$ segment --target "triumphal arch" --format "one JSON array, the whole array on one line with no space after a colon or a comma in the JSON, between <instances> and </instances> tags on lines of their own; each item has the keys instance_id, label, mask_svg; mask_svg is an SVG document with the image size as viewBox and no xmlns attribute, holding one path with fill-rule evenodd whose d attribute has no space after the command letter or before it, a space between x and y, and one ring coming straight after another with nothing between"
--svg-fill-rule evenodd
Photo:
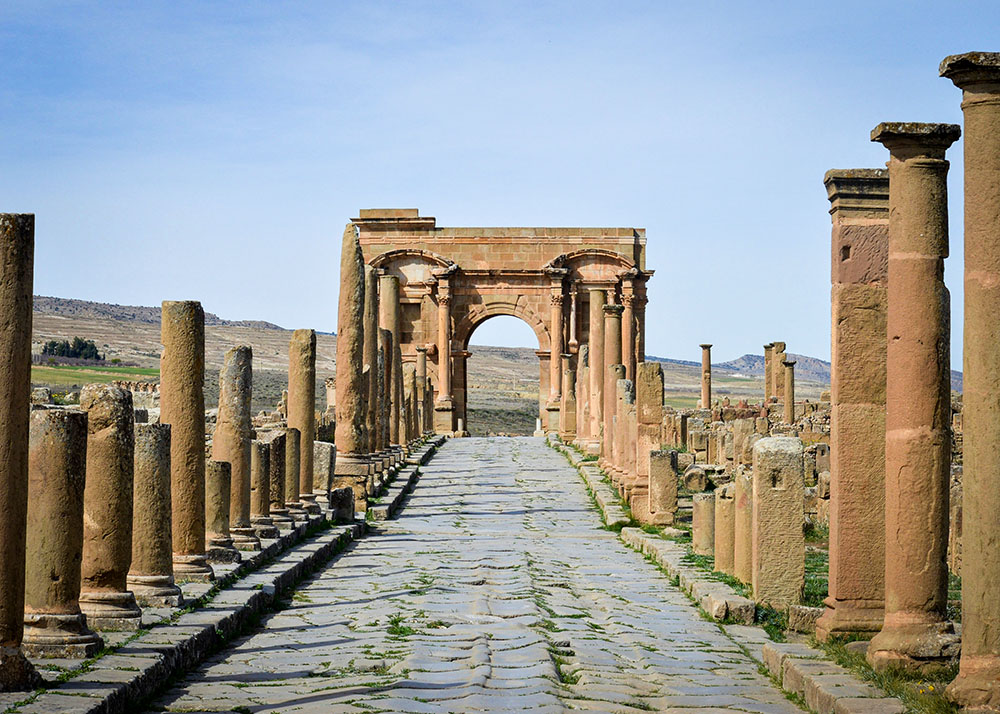
<instances>
[{"instance_id":1,"label":"triumphal arch","mask_svg":"<svg viewBox=\"0 0 1000 714\"><path fill-rule=\"evenodd\" d=\"M628 228L518 228L438 227L434 217L420 216L417 209L367 209L352 221L359 229L360 243L366 262L384 274L399 277L401 309L400 343L404 362L417 360L417 350L426 350L428 371L435 387L435 429L441 433L455 430L459 419L466 421L466 368L469 340L477 325L496 315L519 317L533 329L538 340L539 376L539 415L550 428L557 428L564 369L576 369L582 346L589 343L590 288L606 290L607 302L622 306L622 353L628 379L634 377L636 361L643 361L646 293L646 282L653 272L645 270L645 229Z\"/></svg>"}]
</instances>

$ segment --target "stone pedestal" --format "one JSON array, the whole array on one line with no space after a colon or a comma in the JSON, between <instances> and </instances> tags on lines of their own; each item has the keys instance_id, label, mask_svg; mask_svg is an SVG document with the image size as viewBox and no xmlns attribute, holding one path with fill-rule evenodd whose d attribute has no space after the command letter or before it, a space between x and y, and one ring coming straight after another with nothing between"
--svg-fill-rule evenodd
<instances>
[{"instance_id":1,"label":"stone pedestal","mask_svg":"<svg viewBox=\"0 0 1000 714\"><path fill-rule=\"evenodd\" d=\"M164 349L161 359L160 407L162 423L171 425L171 459L172 529L175 577L179 580L214 580L213 571L206 558L205 546L205 416L203 387L204 375L204 311L198 301L163 301L161 311L161 339Z\"/></svg>"},{"instance_id":2,"label":"stone pedestal","mask_svg":"<svg viewBox=\"0 0 1000 714\"><path fill-rule=\"evenodd\" d=\"M734 568L733 575L744 584L751 584L753 568L752 560L753 542L753 484L752 473L748 470L737 474L733 482L734 492L734 555L733 562Z\"/></svg>"},{"instance_id":3,"label":"stone pedestal","mask_svg":"<svg viewBox=\"0 0 1000 714\"><path fill-rule=\"evenodd\" d=\"M735 575L734 547L735 543L735 485L730 483L715 489L714 549L715 570L730 575Z\"/></svg>"},{"instance_id":4,"label":"stone pedestal","mask_svg":"<svg viewBox=\"0 0 1000 714\"><path fill-rule=\"evenodd\" d=\"M326 442L316 441L314 445L314 493L323 504L327 503L332 483L336 459L336 448L334 444Z\"/></svg>"},{"instance_id":5,"label":"stone pedestal","mask_svg":"<svg viewBox=\"0 0 1000 714\"><path fill-rule=\"evenodd\" d=\"M1000 602L996 595L1000 587L1000 551L997 547L1000 506L1000 410L996 395L1000 392L1000 357L995 338L997 317L1000 312L1000 241L1000 132L1000 53L974 52L947 57L941 64L940 73L963 91L965 198L965 243L963 383L963 553L962 577L963 611L962 648L959 675L947 689L948 697L966 707L1000 711Z\"/></svg>"},{"instance_id":6,"label":"stone pedestal","mask_svg":"<svg viewBox=\"0 0 1000 714\"><path fill-rule=\"evenodd\" d=\"M229 349L225 354L219 380L219 407L212 448L212 460L231 463L230 534L237 549L248 551L260 550L261 544L250 522L250 443L253 437L251 418L252 376L252 350L249 346L241 345Z\"/></svg>"},{"instance_id":7,"label":"stone pedestal","mask_svg":"<svg viewBox=\"0 0 1000 714\"><path fill-rule=\"evenodd\" d=\"M206 464L206 549L209 562L228 563L241 562L241 556L229 534L229 522L231 487L231 465L226 462L210 460Z\"/></svg>"},{"instance_id":8,"label":"stone pedestal","mask_svg":"<svg viewBox=\"0 0 1000 714\"><path fill-rule=\"evenodd\" d=\"M26 551L27 556L23 650L28 656L85 658L96 654L103 645L102 639L88 628L79 605L84 524L84 498L87 444L87 414L79 410L41 408L32 411L30 417L27 540Z\"/></svg>"},{"instance_id":9,"label":"stone pedestal","mask_svg":"<svg viewBox=\"0 0 1000 714\"><path fill-rule=\"evenodd\" d=\"M28 504L28 446L33 285L34 221L33 214L0 214L0 319L5 328L0 334L0 364L5 365L0 380L0 444L4 445L4 458L0 460L0 548L0 691L18 691L29 690L41 685L41 678L21 651L24 621L25 567L25 541Z\"/></svg>"},{"instance_id":10,"label":"stone pedestal","mask_svg":"<svg viewBox=\"0 0 1000 714\"><path fill-rule=\"evenodd\" d=\"M649 465L649 508L652 523L661 526L673 525L677 508L677 490L678 480L671 456L671 451L656 450L650 452L648 459Z\"/></svg>"},{"instance_id":11,"label":"stone pedestal","mask_svg":"<svg viewBox=\"0 0 1000 714\"><path fill-rule=\"evenodd\" d=\"M958 125L938 124L886 123L872 131L872 140L881 142L890 150L888 294L887 329L886 480L886 612L882 631L872 639L866 657L875 670L900 669L923 672L945 668L959 652L959 640L946 616L948 576L946 562L951 445L950 352L950 296L943 279L944 259L948 253L947 198L945 150L961 135Z\"/></svg>"},{"instance_id":12,"label":"stone pedestal","mask_svg":"<svg viewBox=\"0 0 1000 714\"><path fill-rule=\"evenodd\" d=\"M179 606L183 601L181 591L174 581L172 555L170 472L170 426L163 424L136 424L135 428L132 554L131 565L127 578L127 585L141 604Z\"/></svg>"},{"instance_id":13,"label":"stone pedestal","mask_svg":"<svg viewBox=\"0 0 1000 714\"><path fill-rule=\"evenodd\" d=\"M803 448L800 439L788 437L767 437L754 444L753 461L752 581L754 600L781 610L799 603L804 586L804 569L805 547L803 531L804 506Z\"/></svg>"},{"instance_id":14,"label":"stone pedestal","mask_svg":"<svg viewBox=\"0 0 1000 714\"><path fill-rule=\"evenodd\" d=\"M881 628L884 619L885 529L885 393L886 313L888 273L888 171L880 169L829 171L824 178L831 204L832 227L832 323L829 539L829 594L824 603L827 608L816 624L816 637L823 641L832 636L875 635Z\"/></svg>"},{"instance_id":15,"label":"stone pedestal","mask_svg":"<svg viewBox=\"0 0 1000 714\"><path fill-rule=\"evenodd\" d=\"M713 556L715 537L715 497L713 493L695 493L692 498L692 549L695 554Z\"/></svg>"},{"instance_id":16,"label":"stone pedestal","mask_svg":"<svg viewBox=\"0 0 1000 714\"><path fill-rule=\"evenodd\" d=\"M141 623L141 611L127 585L127 578L132 558L134 443L134 412L131 392L111 385L90 384L81 389L80 406L88 414L88 431L86 461L87 475L84 496L84 523L80 605L90 627L99 630L139 630Z\"/></svg>"}]
</instances>

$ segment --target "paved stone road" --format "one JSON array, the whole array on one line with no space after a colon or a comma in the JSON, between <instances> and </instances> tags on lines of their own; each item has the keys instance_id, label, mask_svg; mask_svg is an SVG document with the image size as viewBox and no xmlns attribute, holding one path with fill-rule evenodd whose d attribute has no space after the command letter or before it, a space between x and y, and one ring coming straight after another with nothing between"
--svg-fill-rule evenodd
<instances>
[{"instance_id":1,"label":"paved stone road","mask_svg":"<svg viewBox=\"0 0 1000 714\"><path fill-rule=\"evenodd\" d=\"M801 712L759 673L756 663L716 625L701 619L693 605L656 568L602 527L578 474L540 439L460 439L447 442L431 462L398 520L387 522L299 589L287 608L267 619L256 633L236 641L154 702L154 710L193 712L499 712L583 710L605 712L663 711L690 714L737 711L777 714Z\"/></svg>"}]
</instances>

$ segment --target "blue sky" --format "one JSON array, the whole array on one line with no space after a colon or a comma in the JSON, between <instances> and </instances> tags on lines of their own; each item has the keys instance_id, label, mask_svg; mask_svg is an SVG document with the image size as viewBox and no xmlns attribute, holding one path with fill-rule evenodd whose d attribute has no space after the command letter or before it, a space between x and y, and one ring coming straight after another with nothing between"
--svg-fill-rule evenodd
<instances>
[{"instance_id":1,"label":"blue sky","mask_svg":"<svg viewBox=\"0 0 1000 714\"><path fill-rule=\"evenodd\" d=\"M589 225L646 227L651 284L648 353L697 360L699 342L713 342L718 360L760 350L765 341L784 340L792 352L829 357L829 215L822 177L827 168L883 166L887 152L867 137L880 120L961 122L959 91L937 75L937 63L948 53L997 48L1000 3L862 2L508 2L127 3L31 2L0 9L0 211L36 212L36 293L128 304L157 305L162 299L200 299L208 310L232 319L266 319L290 328L335 329L339 237L345 222L363 207L417 207L443 225ZM961 363L961 143L951 149L952 256L945 267L953 304L953 365ZM486 323L473 342L530 344L530 331L499 320Z\"/></svg>"}]
</instances>

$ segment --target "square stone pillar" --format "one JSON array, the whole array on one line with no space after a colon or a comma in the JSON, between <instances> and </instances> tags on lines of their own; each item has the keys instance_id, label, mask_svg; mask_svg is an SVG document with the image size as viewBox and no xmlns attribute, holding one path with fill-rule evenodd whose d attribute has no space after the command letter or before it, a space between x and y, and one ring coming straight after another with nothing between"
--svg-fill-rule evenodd
<instances>
[{"instance_id":1,"label":"square stone pillar","mask_svg":"<svg viewBox=\"0 0 1000 714\"><path fill-rule=\"evenodd\" d=\"M656 450L649 453L649 504L648 509L651 514L651 522L656 525L673 525L677 508L677 493L678 479L670 451Z\"/></svg>"},{"instance_id":2,"label":"square stone pillar","mask_svg":"<svg viewBox=\"0 0 1000 714\"><path fill-rule=\"evenodd\" d=\"M832 283L831 446L829 594L825 601L826 610L817 623L817 637L823 641L832 636L873 635L881 629L884 612L886 329L888 270L888 172L882 169L829 170L824 179L831 203L832 229Z\"/></svg>"},{"instance_id":3,"label":"square stone pillar","mask_svg":"<svg viewBox=\"0 0 1000 714\"><path fill-rule=\"evenodd\" d=\"M759 440L754 446L753 465L752 576L752 585L755 600L780 610L799 603L804 587L804 568L805 546L803 530L804 508L803 446L800 439L789 437L770 437Z\"/></svg>"}]
</instances>

